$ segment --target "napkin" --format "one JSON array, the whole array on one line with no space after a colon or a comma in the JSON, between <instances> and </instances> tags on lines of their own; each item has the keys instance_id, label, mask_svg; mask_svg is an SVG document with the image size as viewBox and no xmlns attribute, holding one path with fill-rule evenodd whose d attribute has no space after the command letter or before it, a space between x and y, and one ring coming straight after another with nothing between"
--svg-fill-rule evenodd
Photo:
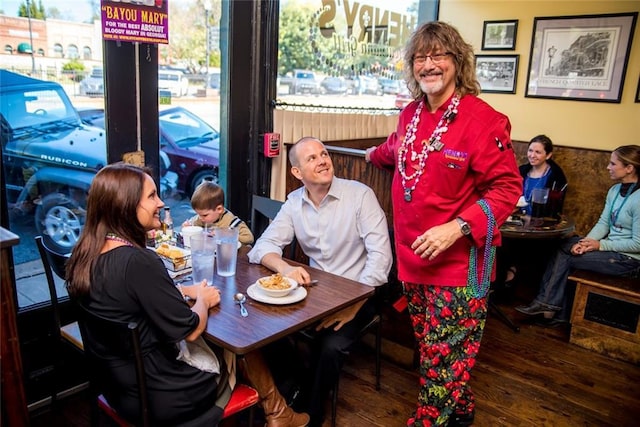
<instances>
[{"instance_id":1,"label":"napkin","mask_svg":"<svg viewBox=\"0 0 640 427\"><path fill-rule=\"evenodd\" d=\"M212 349L207 345L202 337L198 337L195 341L191 342L183 340L178 343L179 355L178 353L177 360L183 361L188 364L203 371L218 374L220 373L220 365L218 359Z\"/></svg>"}]
</instances>

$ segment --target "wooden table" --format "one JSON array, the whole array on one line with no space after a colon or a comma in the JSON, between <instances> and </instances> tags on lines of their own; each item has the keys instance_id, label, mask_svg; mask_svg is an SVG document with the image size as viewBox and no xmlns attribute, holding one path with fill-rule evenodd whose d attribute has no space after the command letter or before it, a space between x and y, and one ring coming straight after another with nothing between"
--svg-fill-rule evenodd
<instances>
[{"instance_id":1,"label":"wooden table","mask_svg":"<svg viewBox=\"0 0 640 427\"><path fill-rule=\"evenodd\" d=\"M270 305L253 300L247 294L247 288L262 277L270 275L274 273L263 266L249 263L247 255L249 248L243 246L239 249L236 275L229 278L214 276L214 285L221 289L221 304L210 310L206 331L203 335L206 340L240 355L245 354L309 326L321 319L373 294L376 288L304 265L312 279L319 279L318 284L307 289L308 294L302 301L287 305ZM249 313L248 317L241 317L239 305L234 302L233 295L239 291L248 296L245 305ZM292 261L287 261L292 264L303 265Z\"/></svg>"},{"instance_id":2,"label":"wooden table","mask_svg":"<svg viewBox=\"0 0 640 427\"><path fill-rule=\"evenodd\" d=\"M575 230L575 222L570 218L566 216L562 216L560 220L545 218L542 223L536 225L529 221L523 221L523 225L516 225L508 222L499 228L503 237L519 239L548 239L563 238L572 234Z\"/></svg>"}]
</instances>

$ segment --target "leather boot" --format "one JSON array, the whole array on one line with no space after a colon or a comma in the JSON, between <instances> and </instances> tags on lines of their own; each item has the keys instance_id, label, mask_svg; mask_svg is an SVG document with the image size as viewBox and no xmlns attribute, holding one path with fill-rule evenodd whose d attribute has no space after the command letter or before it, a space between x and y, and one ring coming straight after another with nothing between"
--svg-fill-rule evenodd
<instances>
[{"instance_id":1,"label":"leather boot","mask_svg":"<svg viewBox=\"0 0 640 427\"><path fill-rule=\"evenodd\" d=\"M288 406L285 400L278 390L275 384L271 373L262 356L259 352L255 351L244 356L239 364L246 380L258 391L267 422L266 427L306 427L310 420L309 414L304 413L296 413Z\"/></svg>"}]
</instances>

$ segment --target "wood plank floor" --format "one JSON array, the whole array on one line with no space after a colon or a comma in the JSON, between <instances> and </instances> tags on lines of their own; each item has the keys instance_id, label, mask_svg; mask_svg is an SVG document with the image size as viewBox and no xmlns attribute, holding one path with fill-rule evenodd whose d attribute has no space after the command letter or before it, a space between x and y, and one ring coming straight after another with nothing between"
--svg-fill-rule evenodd
<instances>
[{"instance_id":1,"label":"wood plank floor","mask_svg":"<svg viewBox=\"0 0 640 427\"><path fill-rule=\"evenodd\" d=\"M471 383L476 395L477 403L475 426L613 426L628 427L640 425L640 366L612 359L568 343L567 328L548 328L528 323L507 305L506 312L521 324L521 333L515 333L490 313L477 364L473 372ZM341 427L402 427L415 406L419 378L416 371L385 360L382 366L382 389L375 391L373 351L363 346L355 350L349 358L341 377L337 425ZM59 414L45 413L32 418L32 427L88 426L89 413L86 397L79 395L65 401ZM324 427L331 426L328 420Z\"/></svg>"}]
</instances>

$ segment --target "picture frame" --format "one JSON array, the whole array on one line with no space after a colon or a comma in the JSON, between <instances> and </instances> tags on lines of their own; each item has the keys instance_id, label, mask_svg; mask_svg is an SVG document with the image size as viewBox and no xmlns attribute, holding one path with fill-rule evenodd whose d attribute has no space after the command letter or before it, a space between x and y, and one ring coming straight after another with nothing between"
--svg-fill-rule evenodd
<instances>
[{"instance_id":1,"label":"picture frame","mask_svg":"<svg viewBox=\"0 0 640 427\"><path fill-rule=\"evenodd\" d=\"M475 63L476 69L476 75L481 87L483 93L498 93L515 94L519 59L519 55L475 55L476 59Z\"/></svg>"},{"instance_id":2,"label":"picture frame","mask_svg":"<svg viewBox=\"0 0 640 427\"><path fill-rule=\"evenodd\" d=\"M638 82L635 99L635 103L640 103L640 78L639 76Z\"/></svg>"},{"instance_id":3,"label":"picture frame","mask_svg":"<svg viewBox=\"0 0 640 427\"><path fill-rule=\"evenodd\" d=\"M497 21L484 21L482 40L482 50L515 50L518 22L518 20L499 20Z\"/></svg>"},{"instance_id":4,"label":"picture frame","mask_svg":"<svg viewBox=\"0 0 640 427\"><path fill-rule=\"evenodd\" d=\"M535 17L534 22L525 97L530 97L599 102L620 103L631 45L637 19L638 12L613 14L553 17Z\"/></svg>"}]
</instances>

